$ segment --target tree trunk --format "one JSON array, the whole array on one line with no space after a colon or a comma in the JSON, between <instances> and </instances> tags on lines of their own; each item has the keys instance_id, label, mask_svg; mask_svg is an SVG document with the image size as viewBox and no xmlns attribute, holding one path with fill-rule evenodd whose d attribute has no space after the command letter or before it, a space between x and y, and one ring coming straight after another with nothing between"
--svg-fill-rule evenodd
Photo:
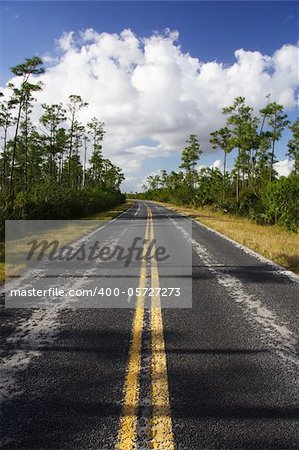
<instances>
[{"instance_id":1,"label":"tree trunk","mask_svg":"<svg viewBox=\"0 0 299 450\"><path fill-rule=\"evenodd\" d=\"M273 140L272 145L271 157L270 170L270 175L269 177L271 182L273 179L273 168L275 152L275 140Z\"/></svg>"},{"instance_id":2,"label":"tree trunk","mask_svg":"<svg viewBox=\"0 0 299 450\"><path fill-rule=\"evenodd\" d=\"M226 164L227 154L225 150L224 153L224 160L223 177L223 201L225 200L226 188Z\"/></svg>"},{"instance_id":3,"label":"tree trunk","mask_svg":"<svg viewBox=\"0 0 299 450\"><path fill-rule=\"evenodd\" d=\"M240 149L238 149L238 166L237 170L236 185L236 200L238 204L239 202L239 185L240 171L239 167L240 155Z\"/></svg>"},{"instance_id":4,"label":"tree trunk","mask_svg":"<svg viewBox=\"0 0 299 450\"><path fill-rule=\"evenodd\" d=\"M22 106L22 99L21 99L19 104L19 108L17 118L16 127L15 131L13 148L12 157L11 167L10 176L10 195L13 195L14 191L13 181L14 171L15 160L16 154L17 144L18 132L20 121Z\"/></svg>"},{"instance_id":5,"label":"tree trunk","mask_svg":"<svg viewBox=\"0 0 299 450\"><path fill-rule=\"evenodd\" d=\"M3 188L5 191L6 185L6 154L7 136L7 127L5 127L4 132L4 136L3 153L3 172L2 170L3 176Z\"/></svg>"},{"instance_id":6,"label":"tree trunk","mask_svg":"<svg viewBox=\"0 0 299 450\"><path fill-rule=\"evenodd\" d=\"M83 171L83 175L82 184L84 188L85 185L86 168L86 161L87 145L87 141L85 138L84 143L84 156Z\"/></svg>"},{"instance_id":7,"label":"tree trunk","mask_svg":"<svg viewBox=\"0 0 299 450\"><path fill-rule=\"evenodd\" d=\"M28 177L27 174L28 155L28 100L26 97L25 104L25 166L24 170L25 182L25 192L27 192Z\"/></svg>"},{"instance_id":8,"label":"tree trunk","mask_svg":"<svg viewBox=\"0 0 299 450\"><path fill-rule=\"evenodd\" d=\"M71 161L72 153L73 141L74 123L74 119L72 119L70 134L70 140L69 153L68 170L68 186L70 186L71 168Z\"/></svg>"}]
</instances>

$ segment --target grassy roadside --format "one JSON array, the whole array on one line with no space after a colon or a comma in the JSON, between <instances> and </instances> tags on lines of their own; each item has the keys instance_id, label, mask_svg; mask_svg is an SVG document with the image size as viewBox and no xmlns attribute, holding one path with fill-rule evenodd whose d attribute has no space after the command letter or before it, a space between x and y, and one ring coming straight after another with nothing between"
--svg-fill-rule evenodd
<instances>
[{"instance_id":1,"label":"grassy roadside","mask_svg":"<svg viewBox=\"0 0 299 450\"><path fill-rule=\"evenodd\" d=\"M113 209L93 214L90 215L80 220L87 220L85 219L92 220L103 220L108 221L113 219L128 209L132 206L134 202L129 200L128 199L125 203L115 206Z\"/></svg>"},{"instance_id":2,"label":"grassy roadside","mask_svg":"<svg viewBox=\"0 0 299 450\"><path fill-rule=\"evenodd\" d=\"M257 225L246 218L224 213L219 211L215 211L208 207L194 209L190 207L181 207L166 203L156 202L162 205L191 217L204 224L245 246L288 269L299 274L299 235L285 230L278 226Z\"/></svg>"},{"instance_id":3,"label":"grassy roadside","mask_svg":"<svg viewBox=\"0 0 299 450\"><path fill-rule=\"evenodd\" d=\"M80 220L84 221L89 220L95 220L108 221L113 219L129 208L133 205L133 201L127 201L124 203L113 207L113 209L93 214ZM68 227L65 231L64 235L62 235L63 243L66 244L74 241L82 236L83 229L76 227L72 228ZM5 247L4 242L0 242L0 283L5 280ZM92 230L86 229L86 233L87 232Z\"/></svg>"}]
</instances>

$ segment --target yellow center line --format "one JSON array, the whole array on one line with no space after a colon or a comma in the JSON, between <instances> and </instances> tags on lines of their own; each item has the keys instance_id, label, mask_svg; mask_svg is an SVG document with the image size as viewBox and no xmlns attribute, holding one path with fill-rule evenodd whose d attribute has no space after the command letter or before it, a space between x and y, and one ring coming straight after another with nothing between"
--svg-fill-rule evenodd
<instances>
[{"instance_id":1,"label":"yellow center line","mask_svg":"<svg viewBox=\"0 0 299 450\"><path fill-rule=\"evenodd\" d=\"M152 297L151 318L151 333L152 355L151 363L152 385L152 409L153 413L152 422L152 448L156 449L173 450L174 446L171 415L170 410L168 381L166 357L163 330L163 322L160 296L159 294ZM159 287L159 274L156 260L152 257L151 262L151 286L156 294ZM150 241L154 241L154 229L151 209L147 208L150 222ZM152 250L155 255L155 246Z\"/></svg>"},{"instance_id":2,"label":"yellow center line","mask_svg":"<svg viewBox=\"0 0 299 450\"><path fill-rule=\"evenodd\" d=\"M137 421L139 394L139 376L141 360L141 344L144 316L144 309L143 288L145 288L146 282L146 258L143 258L140 272L139 283L139 289L140 295L137 296L137 301L135 314L133 322L132 337L131 345L129 354L128 369L124 389L124 401L122 414L120 422L120 427L117 448L119 450L132 450L137 448ZM145 240L148 240L149 230L149 216L147 213L147 221L145 235ZM146 255L146 245L143 246L143 255Z\"/></svg>"},{"instance_id":3,"label":"yellow center line","mask_svg":"<svg viewBox=\"0 0 299 450\"><path fill-rule=\"evenodd\" d=\"M151 316L151 349L152 353L151 364L152 392L152 441L149 448L168 450L174 450L171 414L170 409L166 357L163 330L163 324L160 295L156 293L159 288L159 276L157 263L153 257L151 260L151 287L156 295L152 297ZM139 286L139 292L133 324L132 337L131 345L129 354L128 369L124 389L124 400L117 445L117 450L137 450L137 430L138 414L139 392L140 388L139 381L139 377L141 362L141 345L144 316L144 304L143 289L146 285L146 258L143 258L141 268ZM154 229L151 210L147 207L147 221L145 235L145 240L153 243L154 237ZM143 250L143 255L145 255L147 250L147 245L145 244ZM155 255L155 245L151 250Z\"/></svg>"}]
</instances>

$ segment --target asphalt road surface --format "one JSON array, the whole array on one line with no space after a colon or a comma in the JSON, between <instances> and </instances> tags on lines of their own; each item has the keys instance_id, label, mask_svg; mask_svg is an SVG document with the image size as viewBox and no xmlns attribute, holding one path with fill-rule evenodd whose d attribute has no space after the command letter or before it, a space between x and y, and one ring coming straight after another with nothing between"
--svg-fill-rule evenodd
<instances>
[{"instance_id":1,"label":"asphalt road surface","mask_svg":"<svg viewBox=\"0 0 299 450\"><path fill-rule=\"evenodd\" d=\"M76 290L86 288L117 288L116 295L105 296L49 298L42 303L13 304L14 299L2 293L2 390L1 427L2 449L107 449L166 449L186 450L217 449L299 449L298 420L299 413L298 366L298 277L207 228L152 202L137 202L127 212L92 235L110 248L128 248L137 236L141 247L139 255L126 266L124 259L91 263L84 271L80 265L75 268L75 276L65 267L60 267L60 279L55 281L57 286ZM5 288L39 286L42 271L34 272L26 280L13 280ZM158 247L164 247L166 258L158 258ZM147 252L152 242L151 253Z\"/></svg>"}]
</instances>

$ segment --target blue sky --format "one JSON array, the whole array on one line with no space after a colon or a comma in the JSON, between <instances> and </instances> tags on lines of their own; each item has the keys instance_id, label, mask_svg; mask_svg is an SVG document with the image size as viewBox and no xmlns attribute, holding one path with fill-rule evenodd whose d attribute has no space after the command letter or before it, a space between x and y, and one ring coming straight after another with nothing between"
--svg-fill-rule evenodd
<instances>
[{"instance_id":1,"label":"blue sky","mask_svg":"<svg viewBox=\"0 0 299 450\"><path fill-rule=\"evenodd\" d=\"M160 31L167 28L180 30L180 42L183 51L199 56L203 60L220 60L226 63L232 63L235 48L243 48L247 50L257 50L263 53L270 54L285 43L296 43L298 39L298 3L294 1L197 1L193 2L131 1L112 2L98 1L51 1L22 1L0 2L1 19L1 66L6 78L9 74L9 67L22 61L24 57L36 53L42 54L52 48L55 40L65 31L93 28L99 31L118 33L128 26L138 35L147 36L154 31ZM6 80L1 77L1 82Z\"/></svg>"},{"instance_id":2,"label":"blue sky","mask_svg":"<svg viewBox=\"0 0 299 450\"><path fill-rule=\"evenodd\" d=\"M25 1L21 2L9 1L11 2L0 1L1 19L1 73L0 82L3 86L10 76L9 68L36 53L41 56L45 54L58 55L57 42L63 32L77 31L92 28L98 33L119 33L127 27L140 38L150 38L154 32L162 33L167 28L180 31L178 42L183 54L189 54L203 62L216 61L228 66L236 62L234 52L241 48L247 51L257 51L264 55L272 55L285 44L298 44L298 2L276 1L257 2L229 1L165 2L156 1L148 2L101 2L97 1L87 2L72 1L62 2ZM172 156L160 159L151 158L140 168L140 177L144 176L146 170L156 170L166 164L173 170L180 160L176 154ZM202 159L202 164L210 164L222 154L207 152ZM285 144L288 138L287 133L278 151L279 158L284 160ZM294 107L288 111L293 121L297 113ZM146 135L143 140L152 139L152 135Z\"/></svg>"}]
</instances>

